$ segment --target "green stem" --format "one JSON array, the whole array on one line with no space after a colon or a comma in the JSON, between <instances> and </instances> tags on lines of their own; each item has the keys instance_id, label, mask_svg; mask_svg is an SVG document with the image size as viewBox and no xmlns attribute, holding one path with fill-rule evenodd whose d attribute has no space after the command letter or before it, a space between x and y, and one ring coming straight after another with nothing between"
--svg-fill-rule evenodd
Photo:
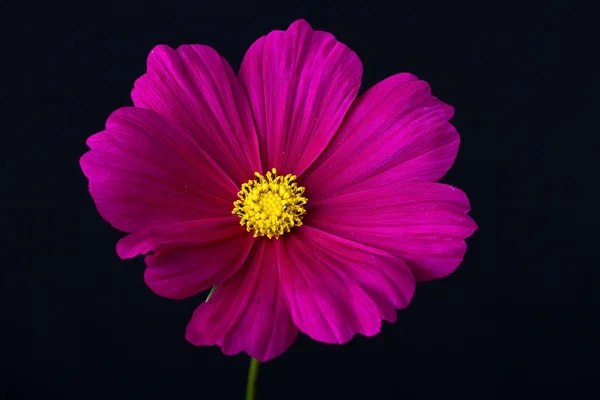
<instances>
[{"instance_id":1,"label":"green stem","mask_svg":"<svg viewBox=\"0 0 600 400\"><path fill-rule=\"evenodd\" d=\"M246 400L256 400L256 394L257 380L260 362L254 358L251 358L250 363L246 391Z\"/></svg>"}]
</instances>

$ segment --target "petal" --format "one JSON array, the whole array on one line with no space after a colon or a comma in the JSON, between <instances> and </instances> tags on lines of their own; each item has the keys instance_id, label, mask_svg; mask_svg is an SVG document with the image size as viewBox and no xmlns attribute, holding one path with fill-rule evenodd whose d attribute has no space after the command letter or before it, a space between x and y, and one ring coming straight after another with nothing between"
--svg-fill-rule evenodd
<instances>
[{"instance_id":1,"label":"petal","mask_svg":"<svg viewBox=\"0 0 600 400\"><path fill-rule=\"evenodd\" d=\"M236 76L227 62L211 47L199 45L184 45L175 50L161 44L152 50L147 60L147 72L136 81L132 93L132 100L136 106L151 109L161 114L185 131L189 132L193 138L217 163L238 186L252 177L255 171L260 171L260 163L257 140L251 112L246 95Z\"/></svg>"},{"instance_id":2,"label":"petal","mask_svg":"<svg viewBox=\"0 0 600 400\"><path fill-rule=\"evenodd\" d=\"M346 343L357 333L367 336L376 335L380 330L382 320L394 322L397 316L395 310L406 307L414 294L415 280L407 264L385 252L334 236L309 226L304 226L278 243L278 260L281 277L281 285L294 322L300 330L316 340L328 343Z\"/></svg>"},{"instance_id":3,"label":"petal","mask_svg":"<svg viewBox=\"0 0 600 400\"><path fill-rule=\"evenodd\" d=\"M274 256L273 241L259 239L242 268L229 280L218 286L208 302L203 303L195 312L187 328L186 339L195 345L220 345L224 354L231 355L244 351L260 361L267 361L283 353L293 342L297 335L297 329L292 321L279 286L279 273Z\"/></svg>"},{"instance_id":4,"label":"petal","mask_svg":"<svg viewBox=\"0 0 600 400\"><path fill-rule=\"evenodd\" d=\"M84 173L89 180L89 190L102 217L119 230L130 232L153 226L205 218L228 216L231 212L232 202L236 197L237 187L224 173L193 141L189 135L170 124L161 116L150 110L128 107L117 110L108 118L105 130L90 137L87 142L91 150L82 156L80 163Z\"/></svg>"},{"instance_id":5,"label":"petal","mask_svg":"<svg viewBox=\"0 0 600 400\"><path fill-rule=\"evenodd\" d=\"M121 239L117 245L117 253L122 259L131 258L141 254L146 254L150 252L162 252L179 248L187 248L199 245L208 244L235 236L246 230L241 227L237 216L231 216L227 217L188 221L146 228L131 234Z\"/></svg>"},{"instance_id":6,"label":"petal","mask_svg":"<svg viewBox=\"0 0 600 400\"><path fill-rule=\"evenodd\" d=\"M357 55L327 32L314 31L306 21L300 20L293 23L287 31L274 31L256 41L247 52L240 68L239 77L248 94L257 129L263 170L275 167L284 173L301 174L316 158L326 146L337 129L358 91L363 68Z\"/></svg>"},{"instance_id":7,"label":"petal","mask_svg":"<svg viewBox=\"0 0 600 400\"><path fill-rule=\"evenodd\" d=\"M208 241L189 248L179 248L149 255L145 259L147 267L144 275L145 281L152 291L161 296L173 299L183 299L194 295L215 285L220 284L233 275L242 266L248 255L254 241L252 236L244 232L232 237L227 236L228 231L215 232L214 241Z\"/></svg>"},{"instance_id":8,"label":"petal","mask_svg":"<svg viewBox=\"0 0 600 400\"><path fill-rule=\"evenodd\" d=\"M325 198L373 177L377 177L380 183L404 181L435 181L442 177L452 165L458 151L459 137L454 127L447 122L453 115L453 108L443 103L431 95L429 85L410 74L403 73L391 77L379 83L363 94L349 112L346 119L328 147L321 156L311 167L304 178L304 187L319 187L319 192L312 195L311 200Z\"/></svg>"},{"instance_id":9,"label":"petal","mask_svg":"<svg viewBox=\"0 0 600 400\"><path fill-rule=\"evenodd\" d=\"M418 281L443 277L454 271L462 261L466 250L465 238L471 236L477 227L473 220L466 214L469 210L469 203L467 197L461 190L444 184L423 182L396 184L373 188L368 183L363 184L364 190L350 192L346 194L312 203L312 207L306 218L307 224L345 238L386 251L406 261L410 266Z\"/></svg>"}]
</instances>

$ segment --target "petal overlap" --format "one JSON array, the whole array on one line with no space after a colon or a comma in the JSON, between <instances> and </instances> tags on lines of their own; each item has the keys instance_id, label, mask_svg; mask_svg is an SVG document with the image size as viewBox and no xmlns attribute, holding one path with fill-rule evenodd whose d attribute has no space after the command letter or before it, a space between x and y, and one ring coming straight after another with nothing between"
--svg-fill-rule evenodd
<instances>
[{"instance_id":1,"label":"petal overlap","mask_svg":"<svg viewBox=\"0 0 600 400\"><path fill-rule=\"evenodd\" d=\"M175 50L165 45L160 45L152 50L147 60L147 72L136 81L131 96L135 106L151 109L162 115L191 136L197 143L238 186L256 171L260 171L260 163L257 138L250 108L245 92L229 64L212 47L201 45L183 45Z\"/></svg>"},{"instance_id":2,"label":"petal overlap","mask_svg":"<svg viewBox=\"0 0 600 400\"><path fill-rule=\"evenodd\" d=\"M424 182L413 182L380 186L376 183L371 188L368 181L363 184L361 189L313 203L307 224L345 238L386 251L407 262L419 281L443 277L453 272L463 259L466 248L465 238L470 237L477 227L473 220L467 214L470 208L469 202L464 192L451 186L438 183Z\"/></svg>"},{"instance_id":3,"label":"petal overlap","mask_svg":"<svg viewBox=\"0 0 600 400\"><path fill-rule=\"evenodd\" d=\"M354 242L308 226L304 226L295 233L287 236L285 241L276 242L277 259L281 276L281 285L294 322L300 330L312 338L322 342L339 344L347 342L357 333L371 337L380 331L382 319L394 323L397 317L396 310L407 306L412 298L415 288L415 279L405 262L383 251Z\"/></svg>"},{"instance_id":4,"label":"petal overlap","mask_svg":"<svg viewBox=\"0 0 600 400\"><path fill-rule=\"evenodd\" d=\"M205 218L219 218L231 211L231 202L238 188L203 150L195 144L190 135L174 126L161 116L150 110L126 106L116 111L108 118L105 130L90 137L87 141L90 150L81 157L80 164L89 182L89 190L102 217L118 230L132 232L149 227Z\"/></svg>"},{"instance_id":5,"label":"petal overlap","mask_svg":"<svg viewBox=\"0 0 600 400\"><path fill-rule=\"evenodd\" d=\"M329 145L302 178L305 186L320 188L313 196L313 201L338 194L369 179L372 185L376 182L382 185L392 182L417 181L436 181L444 175L454 162L459 147L459 137L455 128L447 121L453 116L453 108L431 95L429 85L407 72L393 76L377 84L359 97L348 113L344 122Z\"/></svg>"},{"instance_id":6,"label":"petal overlap","mask_svg":"<svg viewBox=\"0 0 600 400\"><path fill-rule=\"evenodd\" d=\"M279 270L276 263L275 254L272 250L273 241L259 240L241 269L230 279L219 285L209 300L198 307L187 327L186 338L195 345L219 345L224 353L230 355L244 351L260 361L266 361L284 352L296 338L298 331L291 318L282 293L279 281Z\"/></svg>"}]
</instances>

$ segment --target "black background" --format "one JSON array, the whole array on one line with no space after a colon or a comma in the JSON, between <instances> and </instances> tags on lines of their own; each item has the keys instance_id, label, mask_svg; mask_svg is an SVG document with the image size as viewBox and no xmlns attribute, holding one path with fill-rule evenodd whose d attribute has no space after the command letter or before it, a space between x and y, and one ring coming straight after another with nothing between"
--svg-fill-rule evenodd
<instances>
[{"instance_id":1,"label":"black background","mask_svg":"<svg viewBox=\"0 0 600 400\"><path fill-rule=\"evenodd\" d=\"M408 71L431 83L433 94L456 108L454 123L463 139L455 166L443 180L468 192L479 231L471 238L464 264L447 279L419 284L413 303L375 338L358 337L345 346L321 345L302 335L284 355L260 367L260 399L398 398L403 399L465 398L482 399L563 396L580 398L598 376L597 326L598 273L577 249L592 246L592 225L578 217L578 211L596 203L589 198L571 207L581 175L571 170L588 146L579 121L566 118L562 104L578 102L565 91L583 80L561 68L566 63L577 67L577 60L563 51L572 46L564 33L567 19L586 12L546 3L540 8L494 6L441 8L428 2L418 11L399 6L355 9L352 17L342 15L340 7L307 6L271 17L250 3L217 15L202 14L202 4L149 6L140 2L105 4L80 17L50 16L34 20L26 17L6 40L12 43L4 50L4 62L14 69L4 83L14 90L15 113L10 115L2 159L4 218L2 269L2 342L0 399L74 398L191 399L243 399L248 356L223 356L217 347L194 347L184 340L185 325L205 294L183 301L170 301L154 295L143 283L143 259L119 261L114 245L122 235L99 218L77 160L86 151L85 138L103 129L106 117L115 109L132 103L129 96L134 80L144 72L147 54L157 44L203 43L214 47L237 69L252 41L274 29L284 29L297 18L306 18L314 28L328 31L357 52L363 63L363 90L397 72ZM116 20L93 14L105 10L127 17ZM150 9L164 14L157 20L143 16Z\"/></svg>"}]
</instances>

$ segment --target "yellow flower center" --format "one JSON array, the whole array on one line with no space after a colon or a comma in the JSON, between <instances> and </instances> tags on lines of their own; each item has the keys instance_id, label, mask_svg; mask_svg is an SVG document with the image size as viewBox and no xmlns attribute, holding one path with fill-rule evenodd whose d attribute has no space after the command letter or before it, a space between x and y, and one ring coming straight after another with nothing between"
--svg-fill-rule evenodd
<instances>
[{"instance_id":1,"label":"yellow flower center","mask_svg":"<svg viewBox=\"0 0 600 400\"><path fill-rule=\"evenodd\" d=\"M306 188L297 185L295 175L288 174L284 176L278 174L274 168L263 176L259 172L254 173L257 178L241 185L241 190L238 194L239 200L234 201L234 208L231 214L237 214L241 219L240 223L249 232L254 231L254 237L264 236L277 239L293 227L302 226L302 219L306 211L303 206L307 203L307 198L301 196Z\"/></svg>"}]
</instances>

